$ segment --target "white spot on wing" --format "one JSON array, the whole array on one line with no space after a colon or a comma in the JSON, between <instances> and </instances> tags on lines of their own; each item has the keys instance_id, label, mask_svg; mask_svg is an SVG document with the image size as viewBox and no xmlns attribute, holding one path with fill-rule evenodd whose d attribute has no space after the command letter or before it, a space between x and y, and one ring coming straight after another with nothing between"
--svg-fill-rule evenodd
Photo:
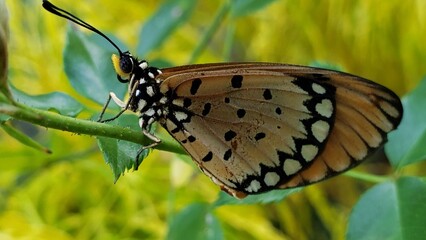
<instances>
[{"instance_id":1,"label":"white spot on wing","mask_svg":"<svg viewBox=\"0 0 426 240\"><path fill-rule=\"evenodd\" d=\"M139 124L140 128L142 128L144 120L142 119L144 118L139 118Z\"/></svg>"},{"instance_id":2,"label":"white spot on wing","mask_svg":"<svg viewBox=\"0 0 426 240\"><path fill-rule=\"evenodd\" d=\"M330 118L333 112L333 106L331 100L327 99L323 99L321 102L321 103L316 104L315 109L317 113L325 117Z\"/></svg>"},{"instance_id":3,"label":"white spot on wing","mask_svg":"<svg viewBox=\"0 0 426 240\"><path fill-rule=\"evenodd\" d=\"M255 180L253 180L250 184L245 190L248 192L257 192L260 188L261 186L259 181Z\"/></svg>"},{"instance_id":4,"label":"white spot on wing","mask_svg":"<svg viewBox=\"0 0 426 240\"><path fill-rule=\"evenodd\" d=\"M160 99L160 103L165 104L167 101L167 97L163 97Z\"/></svg>"},{"instance_id":5,"label":"white spot on wing","mask_svg":"<svg viewBox=\"0 0 426 240\"><path fill-rule=\"evenodd\" d=\"M279 182L280 178L280 176L275 172L269 172L265 174L265 176L264 180L266 185L269 186L274 186Z\"/></svg>"},{"instance_id":6,"label":"white spot on wing","mask_svg":"<svg viewBox=\"0 0 426 240\"><path fill-rule=\"evenodd\" d=\"M178 106L183 107L184 103L183 105L183 100L181 99L174 99L172 102L172 104Z\"/></svg>"},{"instance_id":7,"label":"white spot on wing","mask_svg":"<svg viewBox=\"0 0 426 240\"><path fill-rule=\"evenodd\" d=\"M188 118L188 115L186 113L182 112L175 112L174 115L178 121L180 121L184 120Z\"/></svg>"},{"instance_id":8,"label":"white spot on wing","mask_svg":"<svg viewBox=\"0 0 426 240\"><path fill-rule=\"evenodd\" d=\"M290 159L286 159L284 163L283 169L284 171L287 175L291 175L299 171L302 167L298 160Z\"/></svg>"},{"instance_id":9,"label":"white spot on wing","mask_svg":"<svg viewBox=\"0 0 426 240\"><path fill-rule=\"evenodd\" d=\"M322 142L325 140L329 133L330 127L328 123L322 120L319 120L313 124L312 125L312 133L316 139L320 142Z\"/></svg>"},{"instance_id":10,"label":"white spot on wing","mask_svg":"<svg viewBox=\"0 0 426 240\"><path fill-rule=\"evenodd\" d=\"M312 87L313 91L314 91L319 94L323 94L326 93L326 89L320 85L316 83L312 83Z\"/></svg>"},{"instance_id":11,"label":"white spot on wing","mask_svg":"<svg viewBox=\"0 0 426 240\"><path fill-rule=\"evenodd\" d=\"M313 145L303 145L301 149L301 154L305 161L308 162L312 161L316 156L318 153L318 147L317 147Z\"/></svg>"},{"instance_id":12,"label":"white spot on wing","mask_svg":"<svg viewBox=\"0 0 426 240\"><path fill-rule=\"evenodd\" d=\"M140 90L138 88L135 92L135 96L138 97L140 94Z\"/></svg>"},{"instance_id":13,"label":"white spot on wing","mask_svg":"<svg viewBox=\"0 0 426 240\"><path fill-rule=\"evenodd\" d=\"M143 84L147 82L146 81L144 78L142 78L139 80L139 84Z\"/></svg>"}]
</instances>

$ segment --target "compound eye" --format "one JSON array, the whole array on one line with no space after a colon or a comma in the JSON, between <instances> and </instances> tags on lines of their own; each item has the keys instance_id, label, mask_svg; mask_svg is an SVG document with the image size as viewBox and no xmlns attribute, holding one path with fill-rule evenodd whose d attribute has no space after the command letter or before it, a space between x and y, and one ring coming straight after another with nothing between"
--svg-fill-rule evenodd
<instances>
[{"instance_id":1,"label":"compound eye","mask_svg":"<svg viewBox=\"0 0 426 240\"><path fill-rule=\"evenodd\" d=\"M130 74L133 70L134 66L134 62L132 57L129 53L125 53L121 56L120 57L114 54L112 56L112 60L114 67L115 70L118 75L123 78L128 78Z\"/></svg>"},{"instance_id":2,"label":"compound eye","mask_svg":"<svg viewBox=\"0 0 426 240\"><path fill-rule=\"evenodd\" d=\"M120 68L123 72L128 74L132 72L133 68L133 59L128 55L124 55L120 57Z\"/></svg>"}]
</instances>

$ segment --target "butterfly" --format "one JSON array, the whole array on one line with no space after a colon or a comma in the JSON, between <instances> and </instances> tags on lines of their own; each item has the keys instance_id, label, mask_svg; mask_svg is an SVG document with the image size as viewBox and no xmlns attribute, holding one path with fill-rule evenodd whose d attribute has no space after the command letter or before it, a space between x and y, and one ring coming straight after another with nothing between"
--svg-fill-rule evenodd
<instances>
[{"instance_id":1,"label":"butterfly","mask_svg":"<svg viewBox=\"0 0 426 240\"><path fill-rule=\"evenodd\" d=\"M359 164L378 149L386 142L388 133L396 128L401 120L403 112L401 103L397 95L385 87L357 76L341 72L310 67L275 63L222 63L191 65L161 69L149 66L147 61L139 60L128 52L122 52L111 40L98 30L70 13L44 0L43 5L48 11L72 21L101 35L117 49L119 54L112 57L113 64L119 81L128 85L129 98L123 102L112 91L102 112L101 117L111 99L123 109L114 118L102 121L114 120L127 110L134 112L139 116L139 124L144 135L153 141L150 145L141 147L134 167L137 168L139 155L145 150L156 146L162 142L159 138L149 131L151 125L157 122L169 132L184 148L203 172L224 191L235 197L239 198L272 190L289 188L311 184L341 173Z\"/></svg>"}]
</instances>

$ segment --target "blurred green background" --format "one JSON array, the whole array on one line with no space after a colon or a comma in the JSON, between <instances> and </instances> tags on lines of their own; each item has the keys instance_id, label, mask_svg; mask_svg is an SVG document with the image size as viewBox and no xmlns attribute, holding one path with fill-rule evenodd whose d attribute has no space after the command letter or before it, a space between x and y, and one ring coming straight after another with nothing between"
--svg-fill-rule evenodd
<instances>
[{"instance_id":1,"label":"blurred green background","mask_svg":"<svg viewBox=\"0 0 426 240\"><path fill-rule=\"evenodd\" d=\"M199 202L213 202L217 197L219 189L192 164L180 160L185 157L166 152L154 151L143 163L138 171L129 171L114 185L111 170L105 163L93 137L77 135L16 122L27 133L54 152L48 155L22 145L0 131L0 239L161 239L166 237L169 224L174 215L190 203ZM237 1L194 1L193 11L181 25L169 32L162 43L150 48L142 58L166 61L172 65L232 61L266 61L306 65L317 63L339 66L344 71L370 79L388 87L401 96L415 87L426 73L426 2L389 0L380 2L363 0L295 1L287 0L253 7L246 11L238 11L238 7L226 8L230 2L238 6ZM369 183L344 176L339 177L308 187L278 203L264 205L222 206L213 211L221 223L225 239L344 239L349 213L361 194L370 187ZM32 95L59 91L69 94L88 108L78 117L84 119L101 110L98 105L80 96L67 81L63 68L63 52L67 23L43 10L40 1L28 0L6 0L10 16L9 63L9 79L15 87ZM140 34L142 27L168 1L134 0L121 1L107 0L75 1L51 0L57 5L71 12L105 32L117 37L133 52L140 51L149 33ZM380 174L392 171L385 162L362 165L357 170ZM209 42L202 41L215 20L219 25ZM114 75L104 81L116 81ZM222 18L215 18L222 12L226 12Z\"/></svg>"}]
</instances>

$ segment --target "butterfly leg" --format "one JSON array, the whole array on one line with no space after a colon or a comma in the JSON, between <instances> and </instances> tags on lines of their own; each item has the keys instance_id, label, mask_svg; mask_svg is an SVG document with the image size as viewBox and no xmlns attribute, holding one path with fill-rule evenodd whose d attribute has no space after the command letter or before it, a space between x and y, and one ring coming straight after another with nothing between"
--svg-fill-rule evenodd
<instances>
[{"instance_id":1,"label":"butterfly leg","mask_svg":"<svg viewBox=\"0 0 426 240\"><path fill-rule=\"evenodd\" d=\"M122 108L125 106L124 102L119 99L115 94L116 93L110 92L108 96L108 98L105 104L97 121L98 122L102 122L100 123L111 121L110 119L102 120L103 116L106 111L107 108L112 98L116 104ZM119 115L121 115L123 110L121 111L120 111ZM116 117L114 119L118 117L116 115Z\"/></svg>"},{"instance_id":2,"label":"butterfly leg","mask_svg":"<svg viewBox=\"0 0 426 240\"><path fill-rule=\"evenodd\" d=\"M112 121L116 119L120 116L128 109L129 101L128 101L125 103L116 96L115 93L111 92L110 93L108 99L102 110L102 111L97 121L102 123ZM121 111L113 117L108 119L102 119L108 105L111 100L112 99L121 109Z\"/></svg>"},{"instance_id":3,"label":"butterfly leg","mask_svg":"<svg viewBox=\"0 0 426 240\"><path fill-rule=\"evenodd\" d=\"M140 155L146 150L154 147L160 144L161 143L161 139L160 139L148 131L149 130L143 129L143 134L147 137L153 141L154 142L146 146L142 146L138 151L135 160L135 165L134 169L137 170L138 170L139 162Z\"/></svg>"},{"instance_id":4,"label":"butterfly leg","mask_svg":"<svg viewBox=\"0 0 426 240\"><path fill-rule=\"evenodd\" d=\"M130 94L130 98L125 102L118 98L114 92L110 92L108 98L108 99L102 110L102 111L97 121L102 123L112 121L116 119L120 116L128 109L129 109L130 103L132 99L134 93L137 87L137 85L135 85L131 90ZM111 99L122 109L120 112L113 117L108 119L102 120L104 114L111 100Z\"/></svg>"}]
</instances>

